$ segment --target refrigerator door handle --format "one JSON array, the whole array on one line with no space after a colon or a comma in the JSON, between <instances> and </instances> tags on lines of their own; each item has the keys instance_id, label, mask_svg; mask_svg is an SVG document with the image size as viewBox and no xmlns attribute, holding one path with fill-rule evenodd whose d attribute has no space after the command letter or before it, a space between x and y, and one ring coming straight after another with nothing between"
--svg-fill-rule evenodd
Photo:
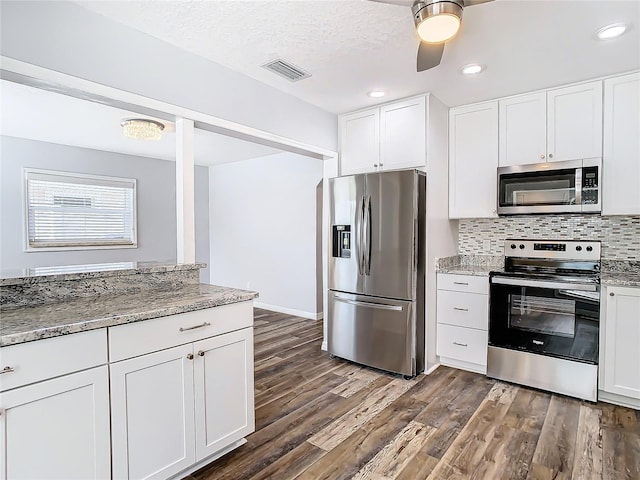
<instances>
[{"instance_id":1,"label":"refrigerator door handle","mask_svg":"<svg viewBox=\"0 0 640 480\"><path fill-rule=\"evenodd\" d=\"M343 298L336 295L335 297L336 301L349 304L351 305L368 307L386 310L399 311L403 311L403 306L381 304L370 302L360 301Z\"/></svg>"},{"instance_id":2,"label":"refrigerator door handle","mask_svg":"<svg viewBox=\"0 0 640 480\"><path fill-rule=\"evenodd\" d=\"M363 254L365 275L370 275L371 261L371 196L366 196L365 205L363 228L364 232L365 245Z\"/></svg>"},{"instance_id":3,"label":"refrigerator door handle","mask_svg":"<svg viewBox=\"0 0 640 480\"><path fill-rule=\"evenodd\" d=\"M363 275L363 255L364 249L362 243L362 227L363 219L364 199L364 195L357 201L356 209L355 222L356 250L358 271L358 275Z\"/></svg>"}]
</instances>

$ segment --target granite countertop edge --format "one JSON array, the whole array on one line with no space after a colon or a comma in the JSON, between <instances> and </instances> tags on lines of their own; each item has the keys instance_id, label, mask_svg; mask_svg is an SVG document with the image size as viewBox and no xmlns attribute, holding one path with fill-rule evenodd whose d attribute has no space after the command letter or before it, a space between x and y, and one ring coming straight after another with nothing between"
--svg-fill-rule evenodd
<instances>
[{"instance_id":1,"label":"granite countertop edge","mask_svg":"<svg viewBox=\"0 0 640 480\"><path fill-rule=\"evenodd\" d=\"M37 275L23 274L5 278L0 278L0 286L10 286L52 282L98 278L135 275L140 274L195 270L207 267L206 263L170 264L153 264L151 261L150 264L130 268L109 270L78 272Z\"/></svg>"},{"instance_id":2,"label":"granite countertop edge","mask_svg":"<svg viewBox=\"0 0 640 480\"><path fill-rule=\"evenodd\" d=\"M210 308L243 302L259 297L257 292L228 288L221 294L216 294L208 298L202 298L185 304L173 305L169 304L148 310L142 310L72 322L31 329L26 326L24 331L5 334L0 337L0 347L14 345L49 338L103 328L127 324Z\"/></svg>"}]
</instances>

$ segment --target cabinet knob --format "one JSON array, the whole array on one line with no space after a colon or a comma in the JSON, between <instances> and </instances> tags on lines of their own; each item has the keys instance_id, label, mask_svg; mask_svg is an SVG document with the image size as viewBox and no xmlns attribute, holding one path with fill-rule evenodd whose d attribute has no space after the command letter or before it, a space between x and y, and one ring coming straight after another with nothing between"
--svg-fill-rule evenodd
<instances>
[{"instance_id":1,"label":"cabinet knob","mask_svg":"<svg viewBox=\"0 0 640 480\"><path fill-rule=\"evenodd\" d=\"M187 354L186 358L189 360L193 360L194 356L194 355L190 353L188 354Z\"/></svg>"},{"instance_id":2,"label":"cabinet knob","mask_svg":"<svg viewBox=\"0 0 640 480\"><path fill-rule=\"evenodd\" d=\"M205 354L205 352L203 351L199 351L198 350L197 355L203 357Z\"/></svg>"},{"instance_id":3,"label":"cabinet knob","mask_svg":"<svg viewBox=\"0 0 640 480\"><path fill-rule=\"evenodd\" d=\"M10 366L6 366L0 370L0 374L2 374L14 372L14 368Z\"/></svg>"},{"instance_id":4,"label":"cabinet knob","mask_svg":"<svg viewBox=\"0 0 640 480\"><path fill-rule=\"evenodd\" d=\"M543 154L541 154L540 157L540 159L545 159L545 155Z\"/></svg>"},{"instance_id":5,"label":"cabinet knob","mask_svg":"<svg viewBox=\"0 0 640 480\"><path fill-rule=\"evenodd\" d=\"M375 169L376 168L378 167L378 164L375 164L373 165Z\"/></svg>"},{"instance_id":6,"label":"cabinet knob","mask_svg":"<svg viewBox=\"0 0 640 480\"><path fill-rule=\"evenodd\" d=\"M383 167L383 164L381 163L378 165L381 167Z\"/></svg>"},{"instance_id":7,"label":"cabinet knob","mask_svg":"<svg viewBox=\"0 0 640 480\"><path fill-rule=\"evenodd\" d=\"M613 297L614 296L615 296L614 292L610 292L609 295Z\"/></svg>"},{"instance_id":8,"label":"cabinet knob","mask_svg":"<svg viewBox=\"0 0 640 480\"><path fill-rule=\"evenodd\" d=\"M553 154L550 153L548 156L550 157L548 158L553 158Z\"/></svg>"}]
</instances>

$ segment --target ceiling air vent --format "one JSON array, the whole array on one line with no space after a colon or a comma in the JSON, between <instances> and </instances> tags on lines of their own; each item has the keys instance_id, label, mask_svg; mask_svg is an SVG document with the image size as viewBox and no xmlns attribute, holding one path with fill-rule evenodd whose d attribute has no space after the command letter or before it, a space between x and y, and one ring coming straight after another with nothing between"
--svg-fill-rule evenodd
<instances>
[{"instance_id":1,"label":"ceiling air vent","mask_svg":"<svg viewBox=\"0 0 640 480\"><path fill-rule=\"evenodd\" d=\"M261 66L293 82L295 82L311 76L311 74L286 61L281 58L278 58Z\"/></svg>"}]
</instances>

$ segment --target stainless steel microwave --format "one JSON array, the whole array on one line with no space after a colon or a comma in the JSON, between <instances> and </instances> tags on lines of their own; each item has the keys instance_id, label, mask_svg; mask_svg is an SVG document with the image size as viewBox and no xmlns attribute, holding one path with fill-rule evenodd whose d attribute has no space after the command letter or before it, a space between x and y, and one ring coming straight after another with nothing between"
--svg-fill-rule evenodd
<instances>
[{"instance_id":1,"label":"stainless steel microwave","mask_svg":"<svg viewBox=\"0 0 640 480\"><path fill-rule=\"evenodd\" d=\"M601 213L601 174L602 169L600 157L580 160L523 165L498 168L498 188L497 211L498 215L509 215L543 213Z\"/></svg>"}]
</instances>

